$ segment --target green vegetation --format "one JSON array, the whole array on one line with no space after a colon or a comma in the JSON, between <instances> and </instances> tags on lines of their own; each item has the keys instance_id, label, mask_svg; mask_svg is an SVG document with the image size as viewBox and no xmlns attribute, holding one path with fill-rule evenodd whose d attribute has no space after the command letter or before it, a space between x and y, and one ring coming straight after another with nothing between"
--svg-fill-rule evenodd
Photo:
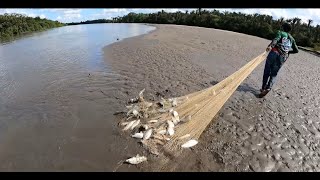
<instances>
[{"instance_id":1,"label":"green vegetation","mask_svg":"<svg viewBox=\"0 0 320 180\"><path fill-rule=\"evenodd\" d=\"M50 28L59 27L63 26L64 24L57 21L54 21L46 19L42 19L39 17L31 18L33 17L28 17L24 15L13 13L15 14L8 14L0 15L0 40L8 40L15 37L26 33L45 30Z\"/></svg>"},{"instance_id":2,"label":"green vegetation","mask_svg":"<svg viewBox=\"0 0 320 180\"><path fill-rule=\"evenodd\" d=\"M103 22L124 23L142 23L165 24L173 24L195 26L220 29L243 33L268 39L272 39L277 31L279 30L283 22L289 22L292 26L292 31L291 33L299 46L319 47L320 39L320 27L318 24L316 27L312 26L312 19L307 23L302 23L300 18L287 19L281 18L275 21L272 16L256 14L247 14L231 12L221 12L217 10L209 11L200 9L192 11L168 13L164 11L160 11L156 13L144 14L130 13L122 17L117 17L110 20L106 20ZM100 23L104 20L97 20L96 23ZM85 22L75 24L87 24ZM90 21L90 23L94 23L94 21Z\"/></svg>"},{"instance_id":3,"label":"green vegetation","mask_svg":"<svg viewBox=\"0 0 320 180\"><path fill-rule=\"evenodd\" d=\"M320 52L320 43L316 43L315 45L314 43L314 46L313 50Z\"/></svg>"},{"instance_id":4,"label":"green vegetation","mask_svg":"<svg viewBox=\"0 0 320 180\"><path fill-rule=\"evenodd\" d=\"M110 23L114 22L112 20L102 19L98 19L96 20L90 20L78 22L67 23L67 25L73 25L86 24L90 24L105 23Z\"/></svg>"},{"instance_id":5,"label":"green vegetation","mask_svg":"<svg viewBox=\"0 0 320 180\"><path fill-rule=\"evenodd\" d=\"M316 43L320 43L320 26L311 26L312 20L307 23L302 23L300 18L287 19L281 18L275 21L272 16L256 14L247 14L231 12L221 12L216 10L208 11L199 9L191 12L182 12L168 13L164 11L161 11L157 13L147 14L142 14L130 13L122 17L113 18L114 22L133 23L146 23L169 24L174 24L196 26L220 29L243 33L268 39L272 39L276 31L280 29L281 25L284 21L289 22L292 26L292 31L291 33L295 39L298 45L303 46L314 47Z\"/></svg>"}]
</instances>

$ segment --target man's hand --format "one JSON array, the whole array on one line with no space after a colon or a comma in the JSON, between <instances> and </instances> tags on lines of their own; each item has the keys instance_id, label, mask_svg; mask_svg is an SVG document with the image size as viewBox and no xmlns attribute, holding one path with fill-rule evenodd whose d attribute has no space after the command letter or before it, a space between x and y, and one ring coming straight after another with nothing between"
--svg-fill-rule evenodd
<instances>
[{"instance_id":1,"label":"man's hand","mask_svg":"<svg viewBox=\"0 0 320 180\"><path fill-rule=\"evenodd\" d=\"M268 52L272 49L271 46L268 46L266 49L267 53Z\"/></svg>"}]
</instances>

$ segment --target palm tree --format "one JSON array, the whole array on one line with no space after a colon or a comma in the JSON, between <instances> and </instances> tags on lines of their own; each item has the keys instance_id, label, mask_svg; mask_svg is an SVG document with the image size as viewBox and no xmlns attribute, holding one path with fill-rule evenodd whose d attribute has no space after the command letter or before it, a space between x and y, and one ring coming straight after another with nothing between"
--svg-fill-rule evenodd
<instances>
[{"instance_id":1,"label":"palm tree","mask_svg":"<svg viewBox=\"0 0 320 180\"><path fill-rule=\"evenodd\" d=\"M295 18L297 19L296 23L298 27L299 26L301 25L301 19L299 18Z\"/></svg>"},{"instance_id":2,"label":"palm tree","mask_svg":"<svg viewBox=\"0 0 320 180\"><path fill-rule=\"evenodd\" d=\"M308 22L308 28L310 28L310 26L313 21L314 20L309 19Z\"/></svg>"},{"instance_id":3,"label":"palm tree","mask_svg":"<svg viewBox=\"0 0 320 180\"><path fill-rule=\"evenodd\" d=\"M293 33L294 31L300 22L302 20L296 17L294 19L293 17L292 24L292 29Z\"/></svg>"},{"instance_id":4,"label":"palm tree","mask_svg":"<svg viewBox=\"0 0 320 180\"><path fill-rule=\"evenodd\" d=\"M311 31L311 27L310 29L311 26L311 23L314 21L310 19L308 21L308 30L310 35Z\"/></svg>"},{"instance_id":5,"label":"palm tree","mask_svg":"<svg viewBox=\"0 0 320 180\"><path fill-rule=\"evenodd\" d=\"M201 15L202 8L198 8L198 14Z\"/></svg>"}]
</instances>

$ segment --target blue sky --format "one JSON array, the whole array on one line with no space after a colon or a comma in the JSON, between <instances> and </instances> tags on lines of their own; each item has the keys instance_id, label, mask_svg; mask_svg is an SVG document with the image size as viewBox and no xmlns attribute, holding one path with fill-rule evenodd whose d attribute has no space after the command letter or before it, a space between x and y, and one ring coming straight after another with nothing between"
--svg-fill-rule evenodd
<instances>
[{"instance_id":1,"label":"blue sky","mask_svg":"<svg viewBox=\"0 0 320 180\"><path fill-rule=\"evenodd\" d=\"M162 9L0 9L0 14L9 13L16 13L25 14L32 17L39 16L42 18L45 18L53 20L57 20L61 22L75 22L102 18L106 19L114 17L121 16L128 14L129 12L144 13L156 12L162 10ZM288 18L299 17L303 22L307 22L308 19L312 19L313 21L312 25L320 24L320 9L233 9L216 9L219 10L224 11L241 12L249 14L257 13L271 15L277 19L281 17ZM190 11L195 9L164 9L164 10L168 12L183 11L189 10ZM207 10L212 10L211 8Z\"/></svg>"}]
</instances>

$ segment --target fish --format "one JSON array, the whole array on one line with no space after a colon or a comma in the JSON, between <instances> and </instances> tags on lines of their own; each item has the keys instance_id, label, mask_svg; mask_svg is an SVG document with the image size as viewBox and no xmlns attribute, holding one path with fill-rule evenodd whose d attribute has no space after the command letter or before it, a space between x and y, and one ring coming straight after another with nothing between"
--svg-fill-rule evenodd
<instances>
[{"instance_id":1,"label":"fish","mask_svg":"<svg viewBox=\"0 0 320 180\"><path fill-rule=\"evenodd\" d=\"M172 102L172 106L174 107L177 106L177 99L175 97Z\"/></svg>"},{"instance_id":2,"label":"fish","mask_svg":"<svg viewBox=\"0 0 320 180\"><path fill-rule=\"evenodd\" d=\"M169 128L174 128L174 123L172 121L168 120L167 121L167 122Z\"/></svg>"},{"instance_id":3,"label":"fish","mask_svg":"<svg viewBox=\"0 0 320 180\"><path fill-rule=\"evenodd\" d=\"M176 112L178 111L172 111L173 118L174 117L179 117L178 113Z\"/></svg>"},{"instance_id":4,"label":"fish","mask_svg":"<svg viewBox=\"0 0 320 180\"><path fill-rule=\"evenodd\" d=\"M190 140L185 143L180 147L184 148L188 148L196 145L197 143L198 145L198 141L196 140L192 140L194 139Z\"/></svg>"},{"instance_id":5,"label":"fish","mask_svg":"<svg viewBox=\"0 0 320 180\"><path fill-rule=\"evenodd\" d=\"M152 134L152 129L150 129L146 131L144 135L143 139L146 140L150 138Z\"/></svg>"},{"instance_id":6,"label":"fish","mask_svg":"<svg viewBox=\"0 0 320 180\"><path fill-rule=\"evenodd\" d=\"M132 130L140 123L140 119L137 120L132 124L131 129Z\"/></svg>"},{"instance_id":7,"label":"fish","mask_svg":"<svg viewBox=\"0 0 320 180\"><path fill-rule=\"evenodd\" d=\"M176 125L181 121L179 121L174 118L173 117L172 122L173 122L175 126Z\"/></svg>"},{"instance_id":8,"label":"fish","mask_svg":"<svg viewBox=\"0 0 320 180\"><path fill-rule=\"evenodd\" d=\"M172 127L168 127L167 132L170 136L173 136L174 134L174 129Z\"/></svg>"},{"instance_id":9,"label":"fish","mask_svg":"<svg viewBox=\"0 0 320 180\"><path fill-rule=\"evenodd\" d=\"M133 115L136 116L140 113L138 111L134 109L132 112Z\"/></svg>"},{"instance_id":10,"label":"fish","mask_svg":"<svg viewBox=\"0 0 320 180\"><path fill-rule=\"evenodd\" d=\"M164 109L159 109L158 111L161 113L168 112Z\"/></svg>"},{"instance_id":11,"label":"fish","mask_svg":"<svg viewBox=\"0 0 320 180\"><path fill-rule=\"evenodd\" d=\"M144 99L143 98L143 94L145 90L144 88L143 90L139 92L139 101L143 101Z\"/></svg>"},{"instance_id":12,"label":"fish","mask_svg":"<svg viewBox=\"0 0 320 180\"><path fill-rule=\"evenodd\" d=\"M177 125L180 121L179 117L172 117L172 122L175 124L173 125Z\"/></svg>"},{"instance_id":13,"label":"fish","mask_svg":"<svg viewBox=\"0 0 320 180\"><path fill-rule=\"evenodd\" d=\"M176 111L172 111L172 116L173 114L172 120L175 125L179 123L180 121L178 113Z\"/></svg>"},{"instance_id":14,"label":"fish","mask_svg":"<svg viewBox=\"0 0 320 180\"><path fill-rule=\"evenodd\" d=\"M164 130L160 130L159 132L158 130L158 133L163 135L168 131Z\"/></svg>"},{"instance_id":15,"label":"fish","mask_svg":"<svg viewBox=\"0 0 320 180\"><path fill-rule=\"evenodd\" d=\"M133 107L133 105L130 105L125 107L128 109L134 108Z\"/></svg>"},{"instance_id":16,"label":"fish","mask_svg":"<svg viewBox=\"0 0 320 180\"><path fill-rule=\"evenodd\" d=\"M125 122L121 123L122 126L124 126L128 124L130 122Z\"/></svg>"},{"instance_id":17,"label":"fish","mask_svg":"<svg viewBox=\"0 0 320 180\"><path fill-rule=\"evenodd\" d=\"M127 116L131 115L129 114L134 114L135 116L138 115L139 111L138 113L139 107L135 105L133 106L131 106L131 107L127 113Z\"/></svg>"},{"instance_id":18,"label":"fish","mask_svg":"<svg viewBox=\"0 0 320 180\"><path fill-rule=\"evenodd\" d=\"M144 105L148 108L152 106L154 104L150 102L145 102Z\"/></svg>"},{"instance_id":19,"label":"fish","mask_svg":"<svg viewBox=\"0 0 320 180\"><path fill-rule=\"evenodd\" d=\"M129 116L133 111L133 109L131 109L127 112L127 116Z\"/></svg>"},{"instance_id":20,"label":"fish","mask_svg":"<svg viewBox=\"0 0 320 180\"><path fill-rule=\"evenodd\" d=\"M157 123L159 121L157 120L150 120L149 123Z\"/></svg>"},{"instance_id":21,"label":"fish","mask_svg":"<svg viewBox=\"0 0 320 180\"><path fill-rule=\"evenodd\" d=\"M125 161L125 162L136 165L137 164L139 164L145 161L147 161L147 158L145 156L141 156L138 154L134 157L130 158Z\"/></svg>"},{"instance_id":22,"label":"fish","mask_svg":"<svg viewBox=\"0 0 320 180\"><path fill-rule=\"evenodd\" d=\"M131 103L136 103L140 100L137 98L133 98L128 101Z\"/></svg>"},{"instance_id":23,"label":"fish","mask_svg":"<svg viewBox=\"0 0 320 180\"><path fill-rule=\"evenodd\" d=\"M123 130L125 131L131 128L131 126L137 121L135 120L129 122L128 123Z\"/></svg>"},{"instance_id":24,"label":"fish","mask_svg":"<svg viewBox=\"0 0 320 180\"><path fill-rule=\"evenodd\" d=\"M136 133L133 135L130 136L134 138L142 139L144 134L142 133L144 132L139 132L141 133Z\"/></svg>"},{"instance_id":25,"label":"fish","mask_svg":"<svg viewBox=\"0 0 320 180\"><path fill-rule=\"evenodd\" d=\"M161 101L159 103L161 107L164 107L166 103L166 100L163 98L161 98Z\"/></svg>"},{"instance_id":26,"label":"fish","mask_svg":"<svg viewBox=\"0 0 320 180\"><path fill-rule=\"evenodd\" d=\"M139 92L139 97L143 97L143 94L145 90L145 88Z\"/></svg>"},{"instance_id":27,"label":"fish","mask_svg":"<svg viewBox=\"0 0 320 180\"><path fill-rule=\"evenodd\" d=\"M150 129L149 128L149 126L145 124L141 126L146 130Z\"/></svg>"}]
</instances>

